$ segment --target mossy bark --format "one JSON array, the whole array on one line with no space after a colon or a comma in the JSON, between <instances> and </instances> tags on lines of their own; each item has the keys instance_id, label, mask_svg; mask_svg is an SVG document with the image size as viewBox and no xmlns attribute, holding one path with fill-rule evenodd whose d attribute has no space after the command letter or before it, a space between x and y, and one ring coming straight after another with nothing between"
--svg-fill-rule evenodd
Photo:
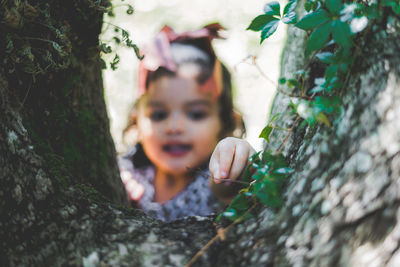
<instances>
[{"instance_id":1,"label":"mossy bark","mask_svg":"<svg viewBox=\"0 0 400 267\"><path fill-rule=\"evenodd\" d=\"M119 179L104 105L97 45L102 13L107 2L83 0L79 1L1 1L0 57L3 63L0 67L0 202L0 266L114 265L121 266L182 266L216 234L212 217L193 217L170 223L163 223L147 217L142 212L117 205L124 205L125 195ZM285 187L283 208L277 212L262 207L254 217L228 231L225 240L215 242L194 265L201 266L399 266L399 219L400 188L398 180L400 173L400 94L398 89L400 85L400 22L396 19L389 25L378 25L359 44L361 51L343 94L344 112L341 120L329 128L323 126L296 128L283 150L295 171ZM304 32L290 28L282 64L282 76L288 76L296 70L310 66L309 85L323 70L323 66L304 58ZM290 127L294 121L287 108L289 98L278 93L273 106L273 113L280 112L287 115L283 127ZM279 147L285 133L275 132L271 138L270 149Z\"/></svg>"}]
</instances>

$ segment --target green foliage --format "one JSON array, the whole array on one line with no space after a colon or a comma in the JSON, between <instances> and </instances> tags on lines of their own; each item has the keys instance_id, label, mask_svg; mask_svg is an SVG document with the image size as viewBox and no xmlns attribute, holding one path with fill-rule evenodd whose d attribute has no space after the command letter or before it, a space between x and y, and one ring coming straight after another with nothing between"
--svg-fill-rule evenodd
<instances>
[{"instance_id":1,"label":"green foliage","mask_svg":"<svg viewBox=\"0 0 400 267\"><path fill-rule=\"evenodd\" d=\"M278 113L273 116L268 123L264 128L258 137L263 138L269 143L269 137L275 127L271 124L276 120L277 120L280 115L280 113Z\"/></svg>"},{"instance_id":2,"label":"green foliage","mask_svg":"<svg viewBox=\"0 0 400 267\"><path fill-rule=\"evenodd\" d=\"M283 12L282 17L281 15L279 2L274 1L267 3L264 7L264 14L257 16L246 29L254 31L261 31L261 39L260 43L261 43L275 32L278 26L280 21L286 24L291 24L296 22L296 14L294 10L297 4L297 0L292 0L285 6Z\"/></svg>"},{"instance_id":3,"label":"green foliage","mask_svg":"<svg viewBox=\"0 0 400 267\"><path fill-rule=\"evenodd\" d=\"M293 78L283 77L279 79L279 87L284 85L292 91L287 93L278 88L279 92L291 98L290 105L293 113L303 120L302 124L312 126L318 123L329 127L338 121L344 110L339 92L346 88L346 81L354 61L357 48L353 40L358 35L374 24L387 23L399 18L400 10L400 0L382 0L375 3L368 3L368 1L318 0L309 0L304 3L304 10L308 13L296 22L296 15L294 10L297 4L297 0L292 0L285 6L281 17L279 2L268 2L264 8L264 14L257 16L246 29L254 31L261 31L261 43L274 33L280 21L309 32L306 48L306 56L316 58L322 66L326 66L323 77L312 77L311 82L306 82L307 74L307 70L299 70L293 73ZM231 203L226 211L219 215L218 220L225 217L233 221L249 217L248 210L250 205L255 202L259 202L272 208L278 208L282 205L280 195L284 181L292 172L278 148L277 152L258 152L249 159L250 164L243 175L243 181L251 183L249 187L241 190L239 194ZM289 132L293 129L283 129L274 125L279 123L280 114L276 114L270 120L259 135L268 142L274 129L285 130ZM384 11L390 11L389 16L383 17Z\"/></svg>"},{"instance_id":4,"label":"green foliage","mask_svg":"<svg viewBox=\"0 0 400 267\"><path fill-rule=\"evenodd\" d=\"M116 25L109 23L103 22L110 25L114 27L114 35L111 40L113 41L114 45L103 43L100 44L100 49L103 54L109 54L114 52L114 58L109 63L111 69L116 70L120 61L119 55L115 52L118 46L124 46L130 48L132 48L135 55L140 61L144 57L140 53L139 47L132 40L128 31ZM127 7L126 13L131 16L134 12L134 8L128 4L121 4L119 5L115 5L110 7L108 11L107 15L111 17L115 17L114 9L118 7ZM107 69L107 64L105 58L104 60L104 56L102 60L104 62L103 69Z\"/></svg>"},{"instance_id":5,"label":"green foliage","mask_svg":"<svg viewBox=\"0 0 400 267\"><path fill-rule=\"evenodd\" d=\"M248 188L242 189L236 197L232 201L227 209L217 217L218 222L223 216L233 221L239 219L244 220L252 216L247 212L252 202L256 201L273 208L279 208L282 204L280 195L281 193L283 182L293 171L288 165L283 155L281 154L277 154L267 151L263 151L255 154L249 159L250 163L243 176L243 181L249 181L250 185Z\"/></svg>"}]
</instances>

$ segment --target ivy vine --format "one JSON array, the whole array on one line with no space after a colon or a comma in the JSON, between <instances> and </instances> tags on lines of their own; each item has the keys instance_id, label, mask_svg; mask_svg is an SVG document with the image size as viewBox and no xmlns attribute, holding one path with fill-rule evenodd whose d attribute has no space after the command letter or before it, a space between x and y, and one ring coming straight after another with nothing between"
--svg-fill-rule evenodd
<instances>
[{"instance_id":1,"label":"ivy vine","mask_svg":"<svg viewBox=\"0 0 400 267\"><path fill-rule=\"evenodd\" d=\"M296 118L291 129L286 129L278 126L281 114L274 114L259 136L269 143L272 132L276 130L288 132L276 151L260 151L250 158L250 163L241 179L250 184L247 188L241 190L224 212L217 217L217 221L226 218L234 222L251 217L249 210L259 202L275 210L282 206L281 195L283 182L294 172L289 166L281 152L283 145L299 122L302 121L300 126L312 126L320 124L330 127L338 122L344 110L340 94L345 88L355 60L360 49L356 44L355 39L363 36L370 28L383 22L389 25L400 18L400 2L396 0L368 1L360 0L307 0L304 5L305 15L298 20L295 10L298 0L291 0L284 6L282 14L280 4L276 1L268 2L264 7L264 13L254 18L247 29L261 33L260 43L271 36L276 30L280 22L291 25L308 33L305 55L310 60L316 60L325 67L324 76L314 78L310 83L305 81L310 78L307 68L295 71L292 77L281 77L279 81L280 87L285 87L290 93L278 88L279 92L291 98L289 108Z\"/></svg>"}]
</instances>

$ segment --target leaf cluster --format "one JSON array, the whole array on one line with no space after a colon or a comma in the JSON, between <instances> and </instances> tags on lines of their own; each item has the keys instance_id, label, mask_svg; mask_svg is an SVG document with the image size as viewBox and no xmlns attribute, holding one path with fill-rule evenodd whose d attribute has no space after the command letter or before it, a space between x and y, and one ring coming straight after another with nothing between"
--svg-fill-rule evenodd
<instances>
[{"instance_id":1,"label":"leaf cluster","mask_svg":"<svg viewBox=\"0 0 400 267\"><path fill-rule=\"evenodd\" d=\"M282 204L280 195L281 195L282 186L284 181L293 171L288 165L283 155L281 154L277 154L267 151L260 151L249 158L250 163L243 175L242 180L246 182L249 182L250 186L241 190L237 196L232 201L226 210L218 216L217 221L221 220L222 216L230 220L234 221L238 219L246 219L252 216L247 212L252 203L256 201L272 208L279 208Z\"/></svg>"},{"instance_id":2,"label":"leaf cluster","mask_svg":"<svg viewBox=\"0 0 400 267\"><path fill-rule=\"evenodd\" d=\"M108 23L114 27L114 35L112 38L112 40L116 46L124 46L130 48L132 48L136 56L139 60L143 60L143 55L140 54L140 50L138 46L134 43L130 36L129 32L127 30L115 25ZM113 60L109 64L111 69L116 70L120 61L119 55L114 51L117 49L108 43L101 43L100 48L101 52L105 54L109 54L114 52L114 56ZM131 15L135 12L132 6L128 4L122 4L120 5L116 5L111 7L107 14L111 17L115 17L114 10L117 7L127 7L126 14ZM107 69L107 64L104 59L102 59L103 63L103 69Z\"/></svg>"},{"instance_id":3,"label":"leaf cluster","mask_svg":"<svg viewBox=\"0 0 400 267\"><path fill-rule=\"evenodd\" d=\"M382 0L377 2L349 0L309 0L304 3L304 10L308 13L297 21L295 10L298 0L290 0L284 9L281 15L279 2L274 1L267 3L264 8L264 14L257 16L246 29L254 31L261 31L261 43L275 32L280 21L306 31L309 34L305 51L306 56L315 58L325 68L324 75L307 82L308 77L307 70L299 70L293 73L293 78L279 78L279 85L285 85L292 90L289 94L278 87L279 92L291 98L290 105L292 113L303 119L303 124L312 126L318 123L329 127L338 121L344 110L340 92L346 88L347 79L350 74L359 49L353 40L363 37L362 33L376 25L392 21L399 18L400 10L400 0ZM225 212L218 216L218 220L224 217L234 221L245 219L251 216L248 211L251 203L260 202L272 208L278 208L282 205L280 196L283 182L293 171L286 163L279 149L275 152L258 152L250 158L250 165L243 176L243 180L249 182L250 186L240 191L239 195L234 199ZM280 114L276 114L269 121L262 131L259 136L269 142L271 133L276 129L288 131L288 136L293 129L284 129L275 125L279 120ZM287 140L286 136L282 144Z\"/></svg>"},{"instance_id":4,"label":"leaf cluster","mask_svg":"<svg viewBox=\"0 0 400 267\"><path fill-rule=\"evenodd\" d=\"M286 24L292 24L296 22L296 14L294 10L297 4L297 0L291 0L285 6L282 14L281 14L279 2L275 1L267 3L264 7L264 14L257 16L246 29L254 31L261 31L261 39L260 44L267 38L271 36L276 30L278 26L280 21Z\"/></svg>"}]
</instances>

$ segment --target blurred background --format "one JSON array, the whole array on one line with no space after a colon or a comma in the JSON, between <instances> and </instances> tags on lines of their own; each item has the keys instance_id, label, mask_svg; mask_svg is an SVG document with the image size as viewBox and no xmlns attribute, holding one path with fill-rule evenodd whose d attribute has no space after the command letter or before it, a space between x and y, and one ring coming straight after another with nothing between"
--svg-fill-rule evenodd
<instances>
[{"instance_id":1,"label":"blurred background","mask_svg":"<svg viewBox=\"0 0 400 267\"><path fill-rule=\"evenodd\" d=\"M278 27L277 32L267 39L260 46L260 32L245 31L255 17L262 14L264 5L270 0L252 0L248 1L236 0L223 1L211 0L132 0L128 1L114 0L113 16L105 15L101 41L111 47L114 52L102 55L103 60L107 63L107 68L103 72L103 78L105 90L105 98L111 125L111 131L118 153L123 153L127 146L123 143L122 132L126 125L130 111L136 99L137 71L139 61L136 57L133 49L118 45L113 41L113 37L117 36L122 40L121 29L117 33L115 29L121 28L127 31L131 40L140 47L147 42L165 25L169 25L178 33L199 28L210 23L218 22L227 29L223 34L226 39L213 41L213 45L219 58L230 70L233 78L235 107L243 116L247 131L247 140L258 150L262 150L262 139L258 137L267 121L271 103L276 89L280 68L280 58L286 35L286 25L282 23ZM117 70L111 70L110 65L117 53L120 59ZM130 11L129 4L134 10L133 14L129 15ZM282 9L286 1L279 1Z\"/></svg>"}]
</instances>

